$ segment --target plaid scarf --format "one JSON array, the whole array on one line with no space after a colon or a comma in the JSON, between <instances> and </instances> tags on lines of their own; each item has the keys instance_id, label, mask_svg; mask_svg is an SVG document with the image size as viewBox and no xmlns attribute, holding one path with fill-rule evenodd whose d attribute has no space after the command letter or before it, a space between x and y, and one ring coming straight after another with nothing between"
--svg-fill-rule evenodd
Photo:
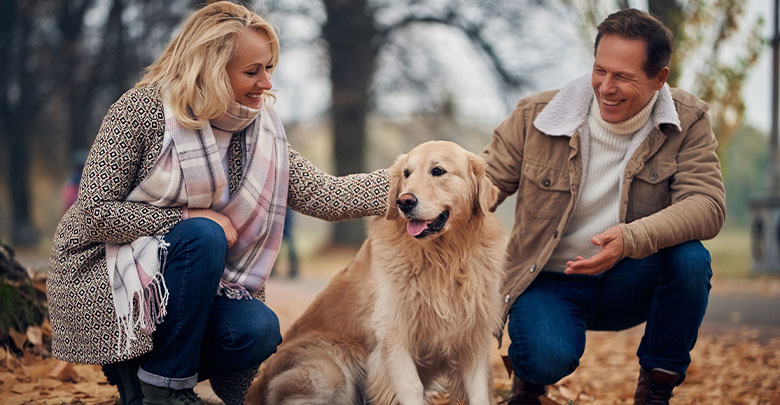
<instances>
[{"instance_id":1,"label":"plaid scarf","mask_svg":"<svg viewBox=\"0 0 780 405\"><path fill-rule=\"evenodd\" d=\"M238 232L237 242L228 250L223 275L217 293L233 299L251 298L251 293L262 289L280 248L287 197L289 174L289 161L286 137L283 126L273 110L266 106L257 111L234 102L224 116L205 124L202 130L191 130L180 125L168 106L164 105L165 131L161 153L155 166L149 174L127 197L126 201L142 202L161 207L211 208L229 218ZM168 245L161 236L145 236L127 244L106 244L106 260L119 327L118 352L129 351L137 328L150 335L163 320L169 293L162 277ZM243 130L243 171L240 183L224 206L215 206L228 183L211 125L222 130L236 132Z\"/></svg>"}]
</instances>

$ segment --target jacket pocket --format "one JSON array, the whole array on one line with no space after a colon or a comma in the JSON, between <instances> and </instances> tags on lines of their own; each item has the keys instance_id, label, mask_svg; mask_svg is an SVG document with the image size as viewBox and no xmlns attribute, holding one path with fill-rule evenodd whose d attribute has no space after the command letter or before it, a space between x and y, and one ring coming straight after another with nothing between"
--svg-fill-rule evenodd
<instances>
[{"instance_id":1,"label":"jacket pocket","mask_svg":"<svg viewBox=\"0 0 780 405\"><path fill-rule=\"evenodd\" d=\"M627 218L629 221L634 219L652 214L659 211L671 204L671 184L674 180L674 175L677 170L677 162L672 158L668 158L648 161L641 171L635 174L630 189L628 209L628 216L634 218Z\"/></svg>"},{"instance_id":2,"label":"jacket pocket","mask_svg":"<svg viewBox=\"0 0 780 405\"><path fill-rule=\"evenodd\" d=\"M532 217L549 219L561 216L570 198L570 190L568 170L544 166L531 161L526 160L523 162L521 192L523 210Z\"/></svg>"}]
</instances>

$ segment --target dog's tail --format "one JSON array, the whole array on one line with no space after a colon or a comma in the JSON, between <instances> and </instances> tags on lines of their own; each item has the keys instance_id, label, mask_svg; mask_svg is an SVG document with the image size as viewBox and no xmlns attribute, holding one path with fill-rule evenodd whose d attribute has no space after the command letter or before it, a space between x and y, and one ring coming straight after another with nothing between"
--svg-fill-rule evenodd
<instances>
[{"instance_id":1,"label":"dog's tail","mask_svg":"<svg viewBox=\"0 0 780 405\"><path fill-rule=\"evenodd\" d=\"M321 405L344 404L364 404L365 380L365 353L363 349L347 342L338 342L320 337L313 339L309 335L306 342L291 342L281 347L279 352L271 357L260 379L251 387L246 400L246 404L267 405Z\"/></svg>"}]
</instances>

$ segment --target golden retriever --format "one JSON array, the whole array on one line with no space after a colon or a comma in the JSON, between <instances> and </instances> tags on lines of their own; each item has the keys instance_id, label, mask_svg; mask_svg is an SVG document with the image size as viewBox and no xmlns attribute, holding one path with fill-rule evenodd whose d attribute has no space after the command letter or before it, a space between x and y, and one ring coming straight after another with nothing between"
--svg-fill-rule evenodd
<instances>
[{"instance_id":1,"label":"golden retriever","mask_svg":"<svg viewBox=\"0 0 780 405\"><path fill-rule=\"evenodd\" d=\"M485 175L485 160L450 142L432 141L420 145L398 159L390 169L390 186L386 217L373 219L369 226L369 235L354 260L331 281L287 332L277 353L268 360L246 397L249 404L288 405L394 404L423 405L434 381L449 381L449 394L455 400L466 400L473 405L494 404L489 358L492 335L500 329L501 305L499 287L503 277L504 252L501 227L490 209L496 202L498 190Z\"/></svg>"}]
</instances>

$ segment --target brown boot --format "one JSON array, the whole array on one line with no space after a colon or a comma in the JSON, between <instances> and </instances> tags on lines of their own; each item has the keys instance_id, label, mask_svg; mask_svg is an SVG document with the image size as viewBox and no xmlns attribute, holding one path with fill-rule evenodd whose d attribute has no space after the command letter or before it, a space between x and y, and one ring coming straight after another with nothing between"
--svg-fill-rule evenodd
<instances>
[{"instance_id":1,"label":"brown boot","mask_svg":"<svg viewBox=\"0 0 780 405\"><path fill-rule=\"evenodd\" d=\"M637 389L635 393L635 405L668 405L671 398L673 396L672 391L676 385L680 383L681 378L680 374L666 370L658 368L648 371L644 367L640 367L640 371Z\"/></svg>"},{"instance_id":2,"label":"brown boot","mask_svg":"<svg viewBox=\"0 0 780 405\"><path fill-rule=\"evenodd\" d=\"M546 386L529 383L522 380L515 375L514 374L510 396L506 404L509 405L538 405L543 404L540 399L547 391Z\"/></svg>"}]
</instances>

